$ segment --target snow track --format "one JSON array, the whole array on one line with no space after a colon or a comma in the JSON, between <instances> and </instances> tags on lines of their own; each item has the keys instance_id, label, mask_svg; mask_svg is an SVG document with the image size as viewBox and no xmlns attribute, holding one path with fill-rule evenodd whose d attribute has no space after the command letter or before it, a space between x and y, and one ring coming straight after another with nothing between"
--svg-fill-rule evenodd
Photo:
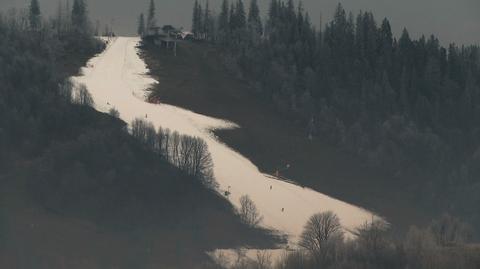
<instances>
[{"instance_id":1,"label":"snow track","mask_svg":"<svg viewBox=\"0 0 480 269\"><path fill-rule=\"evenodd\" d=\"M214 164L214 173L219 185L219 192L229 189L231 193L228 198L235 206L239 206L239 198L247 193L255 203L260 212L264 217L262 225L289 235L290 242L294 244L304 225L310 216L316 213L329 210L334 211L340 218L343 226L347 229L352 229L372 219L372 213L362 209L314 191L285 181L279 180L272 176L261 173L255 165L247 159L218 140L211 131L215 129L241 128L235 124L227 121L198 114L178 107L162 104L151 104L144 101L145 89L149 88L156 81L147 75L148 71L146 65L138 55L138 38L119 37L111 41L106 50L89 61L87 67L83 69L83 76L72 78L74 82L86 84L94 100L96 109L105 112L114 106L120 113L120 118L129 123L136 118L143 118L153 123L157 129L160 126L174 130L184 134L203 138L208 144Z\"/></svg>"}]
</instances>

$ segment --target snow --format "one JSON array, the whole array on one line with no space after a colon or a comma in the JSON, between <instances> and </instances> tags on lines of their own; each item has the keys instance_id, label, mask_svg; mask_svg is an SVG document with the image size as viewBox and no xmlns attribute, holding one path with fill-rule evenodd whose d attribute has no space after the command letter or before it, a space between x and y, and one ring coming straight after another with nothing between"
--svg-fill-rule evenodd
<instances>
[{"instance_id":1,"label":"snow","mask_svg":"<svg viewBox=\"0 0 480 269\"><path fill-rule=\"evenodd\" d=\"M278 180L273 176L261 173L253 163L220 141L213 135L212 130L221 129L242 128L234 123L198 114L188 110L165 104L152 104L145 102L145 89L158 82L147 75L148 70L144 62L138 55L138 38L118 37L110 42L106 50L89 61L86 68L82 70L82 76L72 78L73 82L85 84L92 96L97 110L105 112L114 107L120 112L120 118L129 123L136 118L143 118L153 123L156 128L160 126L177 131L182 134L200 137L207 142L214 165L214 174L219 184L218 192L223 193L228 189L231 193L227 199L235 206L239 206L239 198L243 195L248 194L264 217L261 225L288 235L290 245L294 245L309 217L316 213L331 210L337 214L346 230L350 230L372 220L373 214L361 208L349 204L312 190L284 181Z\"/></svg>"}]
</instances>

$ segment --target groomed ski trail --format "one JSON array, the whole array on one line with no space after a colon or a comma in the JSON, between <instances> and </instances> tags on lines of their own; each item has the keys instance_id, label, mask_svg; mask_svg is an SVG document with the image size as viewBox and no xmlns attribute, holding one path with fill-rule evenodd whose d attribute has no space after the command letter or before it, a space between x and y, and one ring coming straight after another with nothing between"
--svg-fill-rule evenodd
<instances>
[{"instance_id":1,"label":"groomed ski trail","mask_svg":"<svg viewBox=\"0 0 480 269\"><path fill-rule=\"evenodd\" d=\"M213 135L212 130L219 129L242 128L233 123L199 114L174 106L163 104L151 104L144 101L145 90L153 84L158 82L148 76L148 70L144 62L139 56L137 46L139 42L138 38L119 37L112 40L104 52L91 59L82 71L82 76L71 78L74 82L86 85L94 100L96 109L105 113L114 106L119 112L121 119L128 123L137 118L142 118L153 123L156 128L161 127L187 135L200 137L205 140L208 145L214 165L214 174L222 194L228 188L230 192L228 200L238 207L240 196L247 194L252 199L263 217L262 226L279 231L288 235L291 245L295 243L309 217L316 213L331 210L338 215L344 228L349 231L373 219L373 214L363 209L338 200L310 189L293 184L262 173L253 163L221 142Z\"/></svg>"}]
</instances>

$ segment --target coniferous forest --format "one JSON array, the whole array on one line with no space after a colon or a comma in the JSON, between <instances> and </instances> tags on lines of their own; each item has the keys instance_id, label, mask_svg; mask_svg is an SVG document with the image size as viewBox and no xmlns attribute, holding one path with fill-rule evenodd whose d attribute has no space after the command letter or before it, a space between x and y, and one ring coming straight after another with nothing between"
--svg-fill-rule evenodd
<instances>
[{"instance_id":1,"label":"coniferous forest","mask_svg":"<svg viewBox=\"0 0 480 269\"><path fill-rule=\"evenodd\" d=\"M476 207L480 202L480 126L480 47L451 44L445 46L434 35L413 39L405 28L400 36L395 37L388 19L377 20L371 12L349 13L339 4L331 20L318 28L314 26L301 4L295 5L293 1L272 0L263 20L256 1L251 1L247 8L242 0L234 1L224 0L216 17L208 7L196 1L193 10L192 29L197 39L214 43L222 52L226 67L236 76L249 82L258 96L274 104L278 112L304 128L306 138L325 140L340 149L360 157L367 166L385 171L397 179L416 184L418 193L425 193L425 202L458 212L476 223L480 222L480 214Z\"/></svg>"}]
</instances>

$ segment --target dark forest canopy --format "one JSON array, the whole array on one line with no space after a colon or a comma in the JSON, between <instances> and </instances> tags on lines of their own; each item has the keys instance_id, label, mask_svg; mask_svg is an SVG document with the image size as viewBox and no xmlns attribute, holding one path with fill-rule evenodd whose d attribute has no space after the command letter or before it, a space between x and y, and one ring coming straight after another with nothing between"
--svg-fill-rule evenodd
<instances>
[{"instance_id":1,"label":"dark forest canopy","mask_svg":"<svg viewBox=\"0 0 480 269\"><path fill-rule=\"evenodd\" d=\"M204 27L206 21L201 19L194 20L193 28L197 38L212 42L223 51L226 67L239 77L248 80L259 95L276 105L279 112L298 123L305 128L305 136L311 139L323 139L364 159L365 164L389 172L392 176L421 186L419 191L427 191L435 201L450 209L461 207L469 215L478 215L472 205L477 205L480 188L480 98L480 50L478 46L459 46L452 44L444 48L434 35L412 40L406 28L398 39L394 36L388 18L378 22L371 12L347 13L342 5L338 5L332 20L319 30L312 25L309 15L301 5L295 5L293 1L271 0L267 17L262 21L256 14L256 6L248 8L240 1L224 1L216 18L209 18L218 26L213 29ZM195 9L203 8L200 3Z\"/></svg>"},{"instance_id":2,"label":"dark forest canopy","mask_svg":"<svg viewBox=\"0 0 480 269\"><path fill-rule=\"evenodd\" d=\"M322 17L324 21L330 20L336 5L340 2L348 9L356 13L360 10L371 10L379 18L388 17L393 25L392 30L397 35L401 34L402 27L406 27L411 30L411 35L417 38L420 34L436 33L443 45L453 41L463 44L480 43L480 15L480 2L475 0L401 0L350 0L334 1L302 0L305 10L309 11L312 23L318 27ZM112 26L118 35L133 35L137 32L134 23L137 19L138 14L144 11L150 0L88 0L88 7L93 22L99 20L103 30L105 24ZM191 21L191 6L195 0L156 0L158 20L159 25L169 24L180 27L189 28ZM44 14L49 15L56 13L59 0L40 0ZM23 8L26 1L22 0L1 0L0 9L7 11L10 7ZM222 0L209 0L213 12L219 14ZM270 0L258 0L261 14L265 16ZM245 1L247 8L250 1ZM293 0L297 3L301 0Z\"/></svg>"}]
</instances>

